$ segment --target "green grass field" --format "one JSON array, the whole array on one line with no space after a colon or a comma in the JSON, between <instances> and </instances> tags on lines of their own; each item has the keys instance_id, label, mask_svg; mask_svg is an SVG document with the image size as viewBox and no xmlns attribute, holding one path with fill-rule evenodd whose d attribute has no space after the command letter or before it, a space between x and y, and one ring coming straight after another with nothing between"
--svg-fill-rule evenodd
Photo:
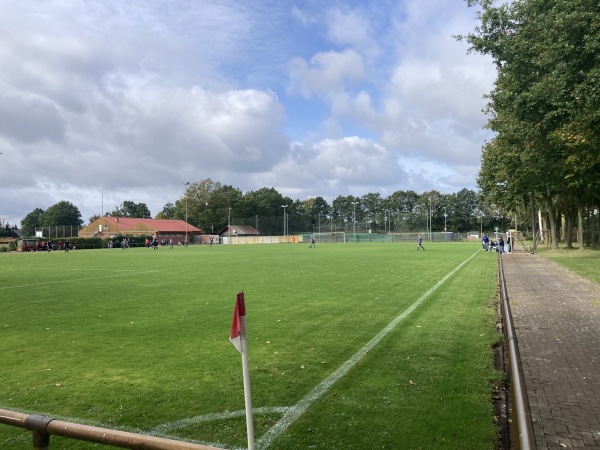
<instances>
[{"instance_id":1,"label":"green grass field","mask_svg":"<svg viewBox=\"0 0 600 450\"><path fill-rule=\"evenodd\" d=\"M551 250L542 246L538 246L537 253L575 273L595 283L600 285L600 250L587 248L582 253L579 248L567 249L562 245L558 251Z\"/></svg>"},{"instance_id":2,"label":"green grass field","mask_svg":"<svg viewBox=\"0 0 600 450\"><path fill-rule=\"evenodd\" d=\"M416 244L324 244L310 250L306 244L140 249L122 249L0 255L0 338L2 343L0 373L0 408L44 415L60 419L231 448L246 448L241 358L228 339L236 293L243 289L246 299L255 437L259 448L283 449L310 448L495 449L497 438L492 401L493 386L500 376L494 369L492 345L501 338L495 331L497 255L480 251L479 243L425 243L427 252L416 252ZM31 449L31 432L0 424L0 448ZM385 334L362 358L356 353L417 301L419 305ZM276 434L267 434L286 412L298 411L303 404L306 410ZM95 445L51 437L51 449L82 449ZM332 382L330 377L347 362L352 363L346 374ZM315 388L324 381L327 387L316 395Z\"/></svg>"}]
</instances>

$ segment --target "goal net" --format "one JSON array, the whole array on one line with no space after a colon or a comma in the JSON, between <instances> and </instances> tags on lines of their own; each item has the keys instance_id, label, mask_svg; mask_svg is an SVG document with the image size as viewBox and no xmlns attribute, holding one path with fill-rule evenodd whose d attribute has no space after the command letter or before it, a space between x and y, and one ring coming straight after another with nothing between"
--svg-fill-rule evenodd
<instances>
[{"instance_id":1,"label":"goal net","mask_svg":"<svg viewBox=\"0 0 600 450\"><path fill-rule=\"evenodd\" d=\"M315 239L315 243L346 243L346 232L327 232L325 233L314 233L313 235Z\"/></svg>"}]
</instances>

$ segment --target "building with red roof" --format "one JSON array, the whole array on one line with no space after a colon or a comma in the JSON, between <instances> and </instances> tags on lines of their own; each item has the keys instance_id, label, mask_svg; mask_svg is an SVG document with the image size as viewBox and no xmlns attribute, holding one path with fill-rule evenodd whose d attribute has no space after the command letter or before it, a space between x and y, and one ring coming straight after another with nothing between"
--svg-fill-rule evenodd
<instances>
[{"instance_id":1,"label":"building with red roof","mask_svg":"<svg viewBox=\"0 0 600 450\"><path fill-rule=\"evenodd\" d=\"M105 239L117 236L155 236L159 241L164 239L167 240L173 239L174 243L184 243L187 234L189 243L194 241L194 236L198 236L202 234L202 230L181 220L156 219L136 218L104 216L95 220L80 230L78 234L79 237L99 237Z\"/></svg>"}]
</instances>

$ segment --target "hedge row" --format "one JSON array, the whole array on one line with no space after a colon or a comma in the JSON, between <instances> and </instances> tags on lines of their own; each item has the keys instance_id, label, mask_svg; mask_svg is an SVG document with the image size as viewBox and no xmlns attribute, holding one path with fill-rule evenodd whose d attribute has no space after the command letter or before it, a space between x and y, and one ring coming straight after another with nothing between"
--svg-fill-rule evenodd
<instances>
[{"instance_id":1,"label":"hedge row","mask_svg":"<svg viewBox=\"0 0 600 450\"><path fill-rule=\"evenodd\" d=\"M57 245L59 242L63 243L68 241L77 249L93 249L108 248L109 241L113 243L113 248L120 247L122 241L125 236L120 235L113 238L102 239L97 237L91 238L80 238L78 237L62 239L50 239L53 245ZM143 236L129 237L129 247L139 247L144 246L147 238L152 239L152 235ZM17 241L14 241L8 244L0 246L0 252L16 251L17 247ZM38 239L38 241L48 241L45 239Z\"/></svg>"}]
</instances>

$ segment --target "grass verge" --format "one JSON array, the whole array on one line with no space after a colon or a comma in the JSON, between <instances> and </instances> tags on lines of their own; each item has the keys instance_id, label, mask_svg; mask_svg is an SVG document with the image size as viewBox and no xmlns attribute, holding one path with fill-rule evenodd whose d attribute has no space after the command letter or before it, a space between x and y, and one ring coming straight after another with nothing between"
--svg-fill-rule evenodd
<instances>
[{"instance_id":1,"label":"grass verge","mask_svg":"<svg viewBox=\"0 0 600 450\"><path fill-rule=\"evenodd\" d=\"M600 249L586 249L582 252L577 248L572 249L560 248L557 252L543 247L538 247L537 253L542 256L564 267L570 271L599 285L600 285Z\"/></svg>"}]
</instances>

